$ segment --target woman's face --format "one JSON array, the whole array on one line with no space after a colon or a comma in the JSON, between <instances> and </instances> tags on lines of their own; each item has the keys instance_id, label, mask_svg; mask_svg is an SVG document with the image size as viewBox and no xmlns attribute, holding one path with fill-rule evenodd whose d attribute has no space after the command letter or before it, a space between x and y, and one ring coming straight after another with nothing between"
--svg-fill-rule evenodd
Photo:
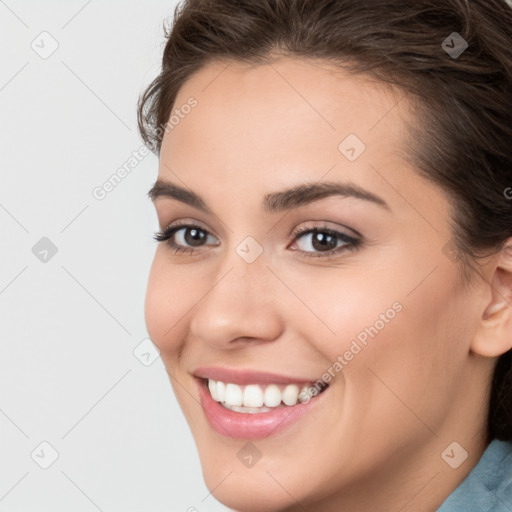
<instances>
[{"instance_id":1,"label":"woman's face","mask_svg":"<svg viewBox=\"0 0 512 512\"><path fill-rule=\"evenodd\" d=\"M467 421L485 402L481 381L484 372L471 358L470 345L477 318L477 302L462 282L450 249L450 203L439 188L420 177L405 159L408 111L406 99L367 80L312 61L281 59L269 65L211 63L196 74L179 90L170 127L163 140L158 178L162 184L152 190L160 227L181 227L157 248L147 289L146 318L149 334L160 351L175 392L197 444L207 485L219 500L242 511L303 510L337 502L362 504L377 489L388 488L378 499L398 503L400 493L412 499L435 473L439 481L457 474L440 455L454 441L467 448L474 433ZM330 385L317 395L313 384L321 378ZM174 253L169 242L186 251Z\"/></svg>"}]
</instances>

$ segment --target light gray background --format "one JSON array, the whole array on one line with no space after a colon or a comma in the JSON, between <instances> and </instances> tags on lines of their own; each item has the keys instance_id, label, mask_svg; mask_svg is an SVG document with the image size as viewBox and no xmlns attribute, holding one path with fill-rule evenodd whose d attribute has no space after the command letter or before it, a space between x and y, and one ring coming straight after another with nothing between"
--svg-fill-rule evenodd
<instances>
[{"instance_id":1,"label":"light gray background","mask_svg":"<svg viewBox=\"0 0 512 512\"><path fill-rule=\"evenodd\" d=\"M204 484L195 445L173 394L160 357L148 344L143 310L146 281L156 244L151 237L157 226L156 216L146 194L157 175L157 157L147 155L103 201L93 198L93 188L100 186L142 146L136 128L136 103L139 93L158 73L163 43L162 22L174 13L175 0L136 1L116 0L30 1L0 0L0 511L5 512L178 512L182 511L217 512L228 510L213 499ZM59 251L52 257L43 247L33 248L45 236ZM40 466L52 463L53 448L59 456L46 470ZM59 48L50 56L46 55L57 43Z\"/></svg>"}]
</instances>

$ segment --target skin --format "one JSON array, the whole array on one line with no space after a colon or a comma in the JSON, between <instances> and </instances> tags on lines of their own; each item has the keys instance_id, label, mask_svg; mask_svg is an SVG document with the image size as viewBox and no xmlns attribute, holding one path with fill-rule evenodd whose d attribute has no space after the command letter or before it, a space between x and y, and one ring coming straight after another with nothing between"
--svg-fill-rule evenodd
<instances>
[{"instance_id":1,"label":"skin","mask_svg":"<svg viewBox=\"0 0 512 512\"><path fill-rule=\"evenodd\" d=\"M146 320L149 334L159 350L179 402L197 444L206 483L218 500L237 511L434 511L468 474L487 446L486 424L489 384L497 357L510 348L511 243L500 253L482 259L475 283L466 287L457 262L442 250L450 239L450 201L441 188L419 176L405 157L407 122L414 121L404 94L320 62L281 57L263 65L213 61L199 71L181 88L174 107L179 109L192 95L199 104L164 136L160 157L159 177L190 189L202 197L215 215L209 215L169 197L154 200L161 228L180 220L200 225L212 236L192 254L174 254L164 241L158 245L149 279L146 301ZM211 429L202 410L192 372L200 365L258 370L316 380L324 374L364 328L373 324L397 301L403 308L332 380L320 407L281 433L253 442L263 456L251 469L240 463L237 453L248 441L221 436ZM371 202L337 195L282 213L263 213L261 205L264 195L303 184L325 181L356 184L386 200L389 210ZM312 246L311 234L293 240L292 231L302 226L322 228L326 226L344 233L360 232L364 240L360 247L327 257L307 257L322 252ZM366 144L366 150L352 163L337 149L341 141L353 132ZM249 235L263 248L263 253L250 265L234 249ZM468 452L468 458L453 470L440 455L454 440Z\"/></svg>"}]
</instances>

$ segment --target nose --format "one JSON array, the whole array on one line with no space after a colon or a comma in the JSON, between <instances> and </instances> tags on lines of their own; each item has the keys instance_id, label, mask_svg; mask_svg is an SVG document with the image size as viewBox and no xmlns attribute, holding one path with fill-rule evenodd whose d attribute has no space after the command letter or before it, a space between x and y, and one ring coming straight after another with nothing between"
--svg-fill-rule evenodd
<instances>
[{"instance_id":1,"label":"nose","mask_svg":"<svg viewBox=\"0 0 512 512\"><path fill-rule=\"evenodd\" d=\"M279 288L280 283L266 266L263 256L253 263L246 263L236 253L214 276L208 284L208 290L194 309L189 326L192 336L217 349L240 348L240 342L252 341L267 342L279 338L283 328L283 322L278 303L282 301L282 292Z\"/></svg>"}]
</instances>

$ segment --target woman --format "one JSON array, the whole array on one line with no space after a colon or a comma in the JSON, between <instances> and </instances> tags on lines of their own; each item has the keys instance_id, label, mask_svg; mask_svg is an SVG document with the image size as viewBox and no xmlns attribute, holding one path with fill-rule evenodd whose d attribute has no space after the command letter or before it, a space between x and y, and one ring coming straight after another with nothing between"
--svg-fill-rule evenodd
<instances>
[{"instance_id":1,"label":"woman","mask_svg":"<svg viewBox=\"0 0 512 512\"><path fill-rule=\"evenodd\" d=\"M197 444L206 483L219 501L240 512L314 511L512 511L512 10L504 0L358 0L189 0L176 9L174 27L168 32L161 72L140 98L139 123L143 138L160 157L159 177L149 194L156 207L161 229L147 289L146 318L149 334L160 351L175 392Z\"/></svg>"}]
</instances>

